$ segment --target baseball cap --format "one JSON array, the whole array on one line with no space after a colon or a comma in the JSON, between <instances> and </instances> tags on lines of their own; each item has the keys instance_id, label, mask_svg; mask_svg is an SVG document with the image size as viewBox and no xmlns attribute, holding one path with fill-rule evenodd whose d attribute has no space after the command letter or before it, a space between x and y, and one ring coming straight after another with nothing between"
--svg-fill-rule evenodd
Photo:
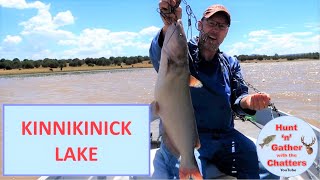
<instances>
[{"instance_id":1,"label":"baseball cap","mask_svg":"<svg viewBox=\"0 0 320 180\"><path fill-rule=\"evenodd\" d=\"M227 18L228 24L232 23L231 22L231 17L229 12L223 5L219 4L214 4L216 5L209 6L205 11L203 14L204 19L205 18L208 18L212 16L214 14L218 12L224 12Z\"/></svg>"}]
</instances>

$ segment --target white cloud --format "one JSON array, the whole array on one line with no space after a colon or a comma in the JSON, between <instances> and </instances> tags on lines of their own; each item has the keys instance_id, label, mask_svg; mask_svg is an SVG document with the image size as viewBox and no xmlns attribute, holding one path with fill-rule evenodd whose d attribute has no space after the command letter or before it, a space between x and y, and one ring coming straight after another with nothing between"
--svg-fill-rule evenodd
<instances>
[{"instance_id":1,"label":"white cloud","mask_svg":"<svg viewBox=\"0 0 320 180\"><path fill-rule=\"evenodd\" d=\"M50 7L50 3L49 5L45 5L45 4L39 1L31 2L33 3L28 3L24 0L0 0L0 6L2 6L8 8L25 9L29 8L44 9L49 9Z\"/></svg>"},{"instance_id":2,"label":"white cloud","mask_svg":"<svg viewBox=\"0 0 320 180\"><path fill-rule=\"evenodd\" d=\"M318 23L309 22L305 23L304 27L305 27L313 31L320 31L320 24Z\"/></svg>"},{"instance_id":3,"label":"white cloud","mask_svg":"<svg viewBox=\"0 0 320 180\"><path fill-rule=\"evenodd\" d=\"M311 32L292 32L294 33L289 33L289 35L294 36L308 36L314 34Z\"/></svg>"},{"instance_id":4,"label":"white cloud","mask_svg":"<svg viewBox=\"0 0 320 180\"><path fill-rule=\"evenodd\" d=\"M238 55L240 54L247 49L251 49L255 46L253 44L249 43L238 42L238 43L233 44L231 49L227 52L230 54L234 55Z\"/></svg>"},{"instance_id":5,"label":"white cloud","mask_svg":"<svg viewBox=\"0 0 320 180\"><path fill-rule=\"evenodd\" d=\"M67 12L59 12L53 19L53 24L54 24L58 26L62 26L70 24L73 24L74 22L74 18L71 12L69 11L65 11Z\"/></svg>"},{"instance_id":6,"label":"white cloud","mask_svg":"<svg viewBox=\"0 0 320 180\"><path fill-rule=\"evenodd\" d=\"M19 23L19 25L23 26L23 30L20 34L24 36L31 34L36 34L47 37L53 36L72 36L72 33L60 30L57 29L62 26L74 23L74 17L70 11L60 12L53 18L50 12L49 13L50 8L50 4L45 4L39 1L32 2L28 3L24 0L0 0L0 6L7 8L14 8L21 9L34 8L38 10L37 15L36 15L25 21ZM44 38L42 37L40 40Z\"/></svg>"},{"instance_id":7,"label":"white cloud","mask_svg":"<svg viewBox=\"0 0 320 180\"><path fill-rule=\"evenodd\" d=\"M7 35L5 39L3 41L4 43L13 44L19 44L22 40L23 39L19 36L15 36Z\"/></svg>"},{"instance_id":8,"label":"white cloud","mask_svg":"<svg viewBox=\"0 0 320 180\"><path fill-rule=\"evenodd\" d=\"M54 27L52 23L52 17L49 11L47 10L39 10L37 15L33 17L26 21L20 23L24 28L24 29L22 33L26 34L34 32L48 31L46 30L50 29L54 29Z\"/></svg>"},{"instance_id":9,"label":"white cloud","mask_svg":"<svg viewBox=\"0 0 320 180\"><path fill-rule=\"evenodd\" d=\"M283 26L279 26L274 28L278 29L285 29L287 27Z\"/></svg>"},{"instance_id":10,"label":"white cloud","mask_svg":"<svg viewBox=\"0 0 320 180\"><path fill-rule=\"evenodd\" d=\"M270 34L271 34L271 32L267 30L259 30L257 31L253 31L248 34L250 38L251 37L257 37L264 36Z\"/></svg>"},{"instance_id":11,"label":"white cloud","mask_svg":"<svg viewBox=\"0 0 320 180\"><path fill-rule=\"evenodd\" d=\"M19 36L7 36L0 45L0 54L5 54L8 58L14 54L19 54L20 58L30 58L37 59L49 57L54 58L75 58L120 56L141 55L146 55L150 46L151 38L158 32L160 28L153 26L144 28L137 32L121 31L115 32L108 29L89 28L83 29L78 35L70 31L62 30L61 27L76 23L75 22L75 18L70 10L59 12L54 16L50 11L50 4L45 4L39 1L29 3L24 0L0 0L0 6L10 8L22 9L33 8L37 9L37 14L34 16L19 23L19 25L23 28ZM19 46L9 46L9 41L12 45L13 43L20 44ZM23 37L23 43L21 43Z\"/></svg>"},{"instance_id":12,"label":"white cloud","mask_svg":"<svg viewBox=\"0 0 320 180\"><path fill-rule=\"evenodd\" d=\"M160 29L160 28L154 26L150 26L150 27L145 28L140 31L139 34L142 35L148 35L155 36L156 34Z\"/></svg>"},{"instance_id":13,"label":"white cloud","mask_svg":"<svg viewBox=\"0 0 320 180\"><path fill-rule=\"evenodd\" d=\"M62 26L75 23L74 22L74 17L73 17L71 12L69 11L63 12L59 12L53 19L51 14L48 10L44 10L42 9L40 10L39 10L37 15L33 17L26 21L20 23L24 28L22 32L22 34L33 34L31 33L40 34L46 34L50 33L55 34L60 34L64 31L58 30L57 29L61 26ZM68 33L64 32L64 33L69 34L71 33Z\"/></svg>"},{"instance_id":14,"label":"white cloud","mask_svg":"<svg viewBox=\"0 0 320 180\"><path fill-rule=\"evenodd\" d=\"M112 47L111 47L103 49L96 49L89 47L81 47L69 49L65 50L61 53L60 58L81 58L83 59L88 57L93 58L106 57L115 56L113 57L119 56L123 56L123 51L124 51L123 47L119 46L114 46Z\"/></svg>"},{"instance_id":15,"label":"white cloud","mask_svg":"<svg viewBox=\"0 0 320 180\"><path fill-rule=\"evenodd\" d=\"M101 49L105 44L108 41L109 37L110 31L106 29L84 29L80 35L80 36L76 38L77 40L75 45L79 46L81 48L87 47L88 48Z\"/></svg>"},{"instance_id":16,"label":"white cloud","mask_svg":"<svg viewBox=\"0 0 320 180\"><path fill-rule=\"evenodd\" d=\"M59 45L72 46L72 48L64 51L62 56L69 56L81 58L92 57L100 57L119 56L123 56L127 54L126 50L141 50L147 52L147 50L150 46L150 36L144 34L153 34L149 33L160 28L153 27L151 28L146 28L138 32L129 32L127 31L113 32L107 29L88 28L83 30L80 35L71 39L64 39L59 41Z\"/></svg>"},{"instance_id":17,"label":"white cloud","mask_svg":"<svg viewBox=\"0 0 320 180\"><path fill-rule=\"evenodd\" d=\"M31 43L30 47L26 47L28 53L29 51L28 57L33 57L32 53L38 53L37 54L36 57L46 54L46 50L52 48L52 44L57 44L62 43L61 40L73 40L76 36L71 32L59 29L62 25L63 26L74 23L74 18L70 11L60 12L53 18L51 14L48 9L38 9L37 14L29 19L18 24L23 26L23 30L19 33L24 37L26 43ZM26 55L26 52L22 53ZM43 57L48 57L47 55ZM36 52L40 51L41 53Z\"/></svg>"},{"instance_id":18,"label":"white cloud","mask_svg":"<svg viewBox=\"0 0 320 180\"><path fill-rule=\"evenodd\" d=\"M64 46L71 45L75 45L78 43L76 42L78 41L74 40L69 39L71 40L65 40L63 39L58 41L58 45L63 45Z\"/></svg>"},{"instance_id":19,"label":"white cloud","mask_svg":"<svg viewBox=\"0 0 320 180\"><path fill-rule=\"evenodd\" d=\"M271 33L270 31L266 30L260 30L256 31L253 31L248 34L249 39L247 39L251 42L260 42L262 39L263 38L266 36L270 35Z\"/></svg>"},{"instance_id":20,"label":"white cloud","mask_svg":"<svg viewBox=\"0 0 320 180\"><path fill-rule=\"evenodd\" d=\"M48 49L43 49L43 50L35 52L30 56L30 59L36 60L41 59L48 57L49 58L54 57L54 54Z\"/></svg>"},{"instance_id":21,"label":"white cloud","mask_svg":"<svg viewBox=\"0 0 320 180\"><path fill-rule=\"evenodd\" d=\"M320 35L316 35L312 37L311 37L308 41L316 43L320 43Z\"/></svg>"},{"instance_id":22,"label":"white cloud","mask_svg":"<svg viewBox=\"0 0 320 180\"><path fill-rule=\"evenodd\" d=\"M92 29L87 28L89 29L84 29L80 34L80 35L72 39L66 40L62 40L61 39L60 44L71 45L75 45L79 47L84 47L88 48L101 49L106 47L117 46L125 46L135 41L139 38L139 34L134 32L121 31L119 32L111 32L110 30L106 29L96 29L92 28Z\"/></svg>"},{"instance_id":23,"label":"white cloud","mask_svg":"<svg viewBox=\"0 0 320 180\"><path fill-rule=\"evenodd\" d=\"M139 34L134 32L131 32L124 31L120 32L114 32L110 33L110 37L112 45L113 44L120 43L124 44L129 43L135 40L137 39L135 38L139 38Z\"/></svg>"},{"instance_id":24,"label":"white cloud","mask_svg":"<svg viewBox=\"0 0 320 180\"><path fill-rule=\"evenodd\" d=\"M230 55L251 54L259 54L274 55L275 53L282 54L304 53L309 52L319 52L320 48L320 35L316 35L312 32L295 32L278 34L270 31L264 30L255 31L249 32L247 36L246 41L240 42L235 43L230 46L228 52Z\"/></svg>"}]
</instances>

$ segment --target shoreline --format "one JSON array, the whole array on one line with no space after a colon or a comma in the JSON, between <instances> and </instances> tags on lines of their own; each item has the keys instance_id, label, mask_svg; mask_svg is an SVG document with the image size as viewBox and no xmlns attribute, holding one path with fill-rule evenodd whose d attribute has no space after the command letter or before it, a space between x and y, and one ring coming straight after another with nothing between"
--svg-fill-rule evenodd
<instances>
[{"instance_id":1,"label":"shoreline","mask_svg":"<svg viewBox=\"0 0 320 180\"><path fill-rule=\"evenodd\" d=\"M43 74L49 74L73 72L79 72L83 71L84 72L88 71L109 70L125 69L144 68L153 68L152 64L144 63L138 63L136 64L131 65L113 66L96 66L90 67L87 65L83 65L79 67L72 67L68 66L63 68L62 71L59 67L57 68L42 68L42 67L30 69L21 69L3 70L5 69L0 70L0 77L3 75L18 75Z\"/></svg>"},{"instance_id":2,"label":"shoreline","mask_svg":"<svg viewBox=\"0 0 320 180\"><path fill-rule=\"evenodd\" d=\"M43 74L62 73L82 71L86 72L90 71L105 70L129 69L138 68L153 68L153 65L148 63L148 61L144 61L145 62L130 65L114 66L116 65L108 66L96 66L90 67L87 65L83 65L79 67L72 67L68 66L63 68L62 70L59 68L42 68L42 67L30 69L14 69L10 70L0 69L0 78L1 76L10 75L22 75L39 74ZM309 61L315 61L320 59L302 59L290 60L284 59L280 59L278 60L250 60L240 61L239 60L240 64L257 63L267 63L286 62Z\"/></svg>"},{"instance_id":3,"label":"shoreline","mask_svg":"<svg viewBox=\"0 0 320 180\"><path fill-rule=\"evenodd\" d=\"M301 59L289 60L285 59L271 60L259 60L256 59L252 60L238 61L241 63L269 63L284 62L292 62L307 61L316 61L320 59Z\"/></svg>"}]
</instances>

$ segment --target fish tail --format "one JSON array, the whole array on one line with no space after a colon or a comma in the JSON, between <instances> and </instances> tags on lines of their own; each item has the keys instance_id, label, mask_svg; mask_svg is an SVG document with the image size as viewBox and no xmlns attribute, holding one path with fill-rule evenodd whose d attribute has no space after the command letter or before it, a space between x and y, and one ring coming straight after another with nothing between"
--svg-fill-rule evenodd
<instances>
[{"instance_id":1,"label":"fish tail","mask_svg":"<svg viewBox=\"0 0 320 180\"><path fill-rule=\"evenodd\" d=\"M189 169L185 168L180 168L179 171L179 175L180 179L201 179L201 180L203 179L201 174L198 168L198 167Z\"/></svg>"},{"instance_id":2,"label":"fish tail","mask_svg":"<svg viewBox=\"0 0 320 180\"><path fill-rule=\"evenodd\" d=\"M263 143L258 145L262 146L260 147L263 148L264 144Z\"/></svg>"},{"instance_id":3,"label":"fish tail","mask_svg":"<svg viewBox=\"0 0 320 180\"><path fill-rule=\"evenodd\" d=\"M181 158L181 162L179 170L179 178L182 179L203 179L198 167L198 165L194 157L192 161L188 163L182 159Z\"/></svg>"},{"instance_id":4,"label":"fish tail","mask_svg":"<svg viewBox=\"0 0 320 180\"><path fill-rule=\"evenodd\" d=\"M203 85L200 80L199 80L193 76L191 74L190 76L189 85L190 87L199 88L203 87Z\"/></svg>"}]
</instances>

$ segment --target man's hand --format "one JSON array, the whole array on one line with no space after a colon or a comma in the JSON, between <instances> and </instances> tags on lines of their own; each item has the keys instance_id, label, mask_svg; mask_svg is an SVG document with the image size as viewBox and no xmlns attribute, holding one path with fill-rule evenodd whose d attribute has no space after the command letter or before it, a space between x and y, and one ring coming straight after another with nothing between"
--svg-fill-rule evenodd
<instances>
[{"instance_id":1,"label":"man's hand","mask_svg":"<svg viewBox=\"0 0 320 180\"><path fill-rule=\"evenodd\" d=\"M240 105L243 109L260 110L267 108L270 102L270 95L265 93L257 93L255 94L249 95L245 97L241 100Z\"/></svg>"},{"instance_id":2,"label":"man's hand","mask_svg":"<svg viewBox=\"0 0 320 180\"><path fill-rule=\"evenodd\" d=\"M163 31L162 31L164 36L167 29L170 25L171 23L175 22L179 19L181 19L182 15L182 10L180 6L174 9L173 13L172 10L172 8L175 7L178 0L160 0L159 5L159 7L161 14L160 14L163 22L164 24Z\"/></svg>"}]
</instances>

